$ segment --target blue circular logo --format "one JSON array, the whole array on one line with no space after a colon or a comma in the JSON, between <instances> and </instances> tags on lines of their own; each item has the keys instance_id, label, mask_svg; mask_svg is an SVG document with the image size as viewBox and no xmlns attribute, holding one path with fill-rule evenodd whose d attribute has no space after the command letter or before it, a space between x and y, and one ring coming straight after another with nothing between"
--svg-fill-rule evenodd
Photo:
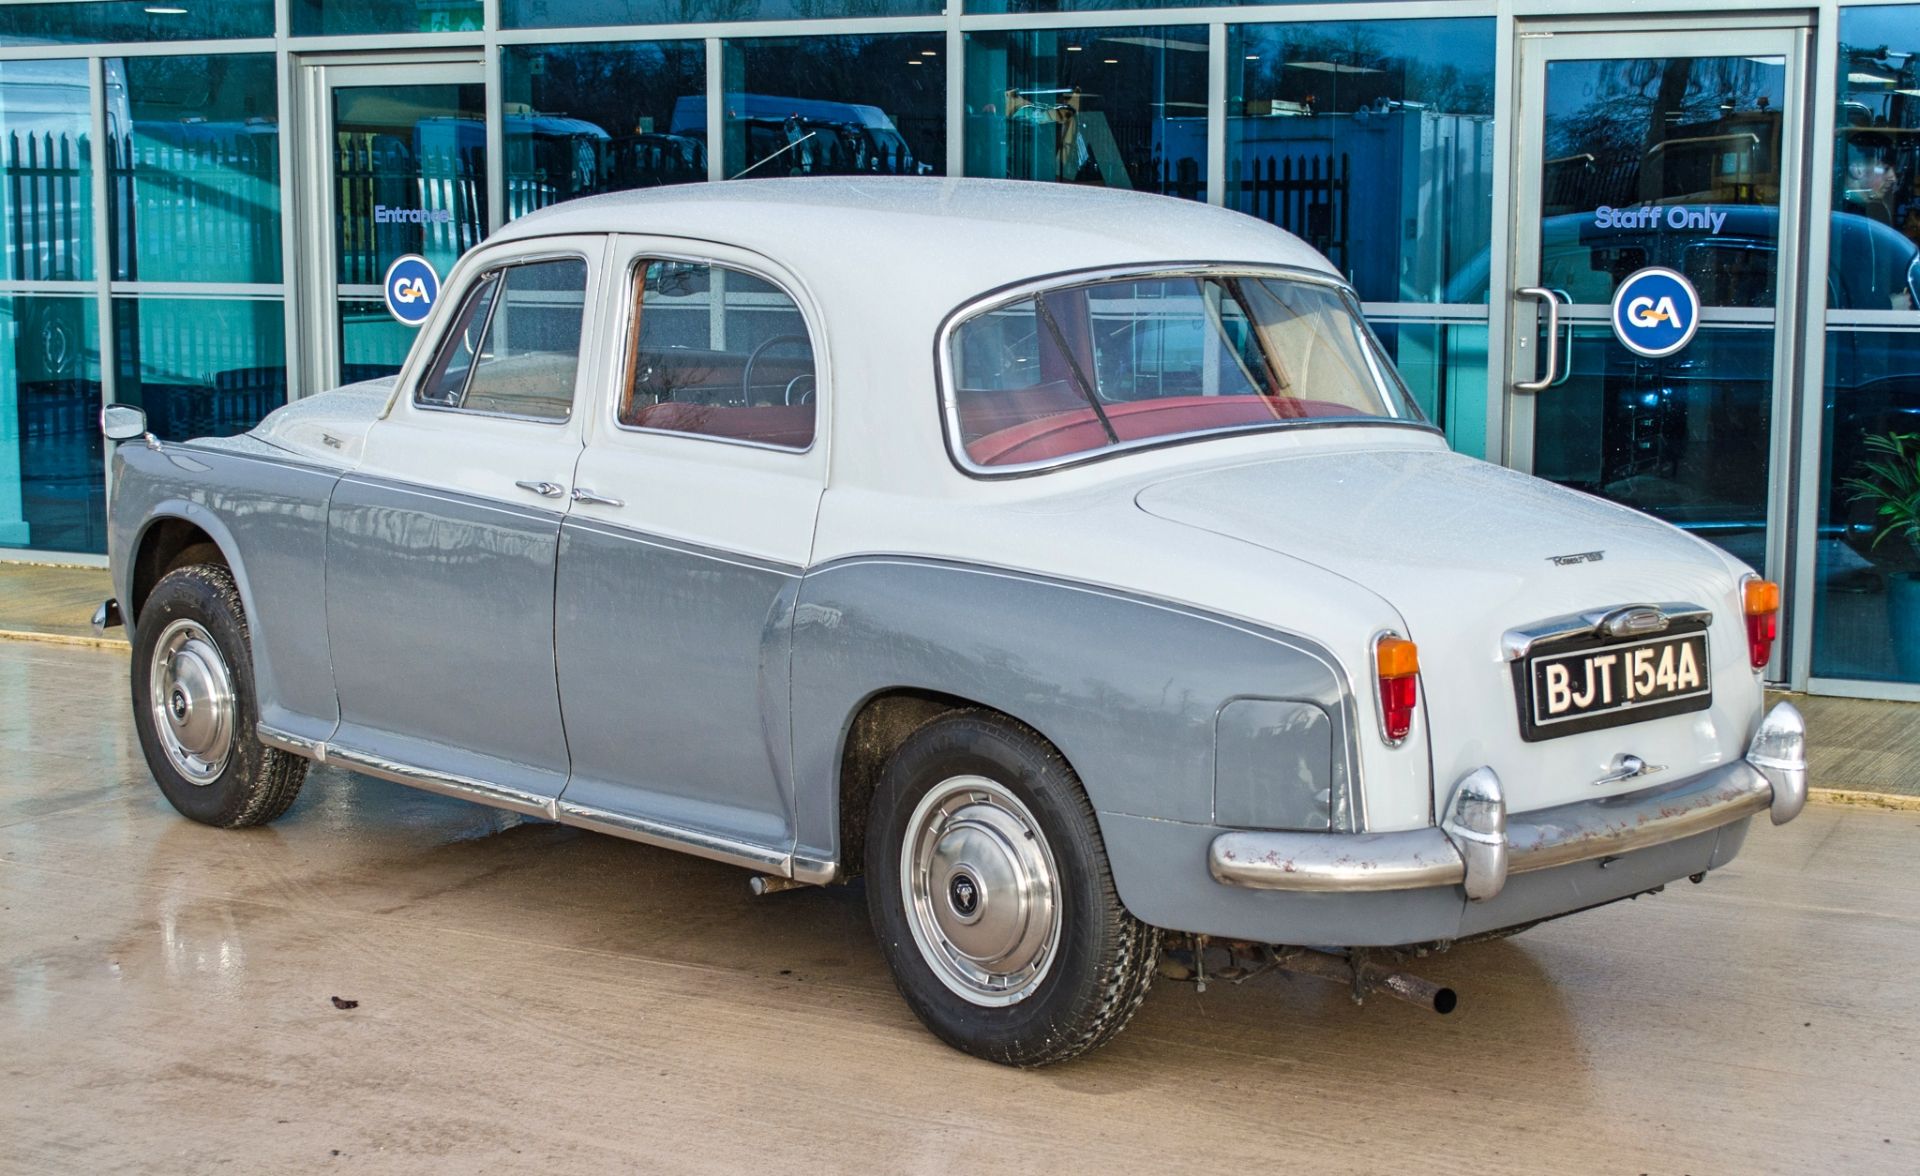
<instances>
[{"instance_id":1,"label":"blue circular logo","mask_svg":"<svg viewBox=\"0 0 1920 1176\"><path fill-rule=\"evenodd\" d=\"M1625 347L1639 356L1658 359L1683 349L1694 336L1698 323L1700 304L1698 294L1683 274L1665 267L1647 267L1633 273L1620 283L1612 299L1611 318L1616 336Z\"/></svg>"},{"instance_id":2,"label":"blue circular logo","mask_svg":"<svg viewBox=\"0 0 1920 1176\"><path fill-rule=\"evenodd\" d=\"M397 258L387 269L383 285L386 306L395 319L406 325L417 327L424 323L439 293L439 279L431 264L419 255L408 254Z\"/></svg>"}]
</instances>

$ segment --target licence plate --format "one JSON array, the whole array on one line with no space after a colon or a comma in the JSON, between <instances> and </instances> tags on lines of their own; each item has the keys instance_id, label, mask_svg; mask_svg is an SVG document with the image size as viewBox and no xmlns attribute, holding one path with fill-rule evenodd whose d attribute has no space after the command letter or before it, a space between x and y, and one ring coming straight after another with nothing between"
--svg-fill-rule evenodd
<instances>
[{"instance_id":1,"label":"licence plate","mask_svg":"<svg viewBox=\"0 0 1920 1176\"><path fill-rule=\"evenodd\" d=\"M1529 742L1709 708L1711 704L1711 680L1706 632L1700 632L1535 654L1523 661L1522 735Z\"/></svg>"}]
</instances>

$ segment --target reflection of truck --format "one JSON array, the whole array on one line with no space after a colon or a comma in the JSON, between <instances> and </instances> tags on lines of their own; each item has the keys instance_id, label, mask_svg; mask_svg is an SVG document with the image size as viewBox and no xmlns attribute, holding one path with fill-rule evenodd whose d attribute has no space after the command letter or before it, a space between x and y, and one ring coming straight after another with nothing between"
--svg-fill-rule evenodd
<instances>
[{"instance_id":1,"label":"reflection of truck","mask_svg":"<svg viewBox=\"0 0 1920 1176\"><path fill-rule=\"evenodd\" d=\"M843 102L731 92L724 95L726 175L784 176L865 174L930 175L933 167L916 159L890 114L875 106ZM704 142L707 134L705 97L691 94L676 101L670 127L672 135Z\"/></svg>"}]
</instances>

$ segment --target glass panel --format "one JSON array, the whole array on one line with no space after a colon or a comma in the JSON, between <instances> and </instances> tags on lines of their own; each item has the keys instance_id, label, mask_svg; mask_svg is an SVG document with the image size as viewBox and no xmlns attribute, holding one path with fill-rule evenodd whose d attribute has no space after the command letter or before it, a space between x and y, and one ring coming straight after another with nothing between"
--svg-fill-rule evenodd
<instances>
[{"instance_id":1,"label":"glass panel","mask_svg":"<svg viewBox=\"0 0 1920 1176\"><path fill-rule=\"evenodd\" d=\"M1495 23L1490 19L1235 26L1229 31L1228 205L1293 232L1332 259L1367 301L1485 303L1488 290L1488 253L1491 237Z\"/></svg>"},{"instance_id":2,"label":"glass panel","mask_svg":"<svg viewBox=\"0 0 1920 1176\"><path fill-rule=\"evenodd\" d=\"M252 428L266 413L287 402L283 303L277 299L148 298L115 298L113 305L116 352L116 402L140 406L147 412L149 429L161 438L177 440L242 433Z\"/></svg>"},{"instance_id":3,"label":"glass panel","mask_svg":"<svg viewBox=\"0 0 1920 1176\"><path fill-rule=\"evenodd\" d=\"M342 371L339 378L345 384L398 373L417 336L417 329L402 324L393 317L380 299L342 298L337 305L337 322Z\"/></svg>"},{"instance_id":4,"label":"glass panel","mask_svg":"<svg viewBox=\"0 0 1920 1176\"><path fill-rule=\"evenodd\" d=\"M940 54L945 38L939 33L887 36L859 36L732 41L725 44L725 175L781 176L849 174L931 174L945 170L945 67ZM695 104L686 103L687 120L676 117L675 131L692 135ZM698 129L704 135L704 109Z\"/></svg>"},{"instance_id":5,"label":"glass panel","mask_svg":"<svg viewBox=\"0 0 1920 1176\"><path fill-rule=\"evenodd\" d=\"M1205 199L1207 30L1200 26L969 33L966 38L966 175L1087 183Z\"/></svg>"},{"instance_id":6,"label":"glass panel","mask_svg":"<svg viewBox=\"0 0 1920 1176\"><path fill-rule=\"evenodd\" d=\"M272 283L281 280L279 161L275 66L272 54L112 59L107 62L110 92L125 93L132 121L110 125L113 275L118 280Z\"/></svg>"},{"instance_id":7,"label":"glass panel","mask_svg":"<svg viewBox=\"0 0 1920 1176\"><path fill-rule=\"evenodd\" d=\"M1830 306L1837 310L1920 309L1920 174L1920 5L1842 8L1841 12L1838 131L1834 154L1835 180Z\"/></svg>"},{"instance_id":8,"label":"glass panel","mask_svg":"<svg viewBox=\"0 0 1920 1176\"><path fill-rule=\"evenodd\" d=\"M1900 526L1897 517L1920 518L1920 383L1920 331L1836 329L1827 331L1824 437L1816 579L1816 606L1812 674L1823 677L1920 682L1920 534Z\"/></svg>"},{"instance_id":9,"label":"glass panel","mask_svg":"<svg viewBox=\"0 0 1920 1176\"><path fill-rule=\"evenodd\" d=\"M588 194L705 179L705 54L701 41L631 42L613 46L554 45L506 47L503 51L504 135L508 217L514 217L558 201Z\"/></svg>"},{"instance_id":10,"label":"glass panel","mask_svg":"<svg viewBox=\"0 0 1920 1176\"><path fill-rule=\"evenodd\" d=\"M487 224L485 166L484 86L476 83L335 88L333 92L335 132L337 280L342 284L377 285L394 259L409 252L424 255L443 276L463 251L482 240Z\"/></svg>"},{"instance_id":11,"label":"glass panel","mask_svg":"<svg viewBox=\"0 0 1920 1176\"><path fill-rule=\"evenodd\" d=\"M1131 442L1316 419L1419 419L1403 389L1386 374L1347 295L1326 285L1266 278L1147 278L1105 282L1050 291L981 314L960 325L952 341L952 397L966 456L978 466L1017 465L1060 458Z\"/></svg>"},{"instance_id":12,"label":"glass panel","mask_svg":"<svg viewBox=\"0 0 1920 1176\"><path fill-rule=\"evenodd\" d=\"M522 28L803 19L938 15L944 11L944 0L500 0L500 18L504 29Z\"/></svg>"},{"instance_id":13,"label":"glass panel","mask_svg":"<svg viewBox=\"0 0 1920 1176\"><path fill-rule=\"evenodd\" d=\"M479 32L483 26L483 0L292 0L290 12L293 35L334 35L399 32Z\"/></svg>"},{"instance_id":14,"label":"glass panel","mask_svg":"<svg viewBox=\"0 0 1920 1176\"><path fill-rule=\"evenodd\" d=\"M1756 567L1765 566L1774 344L1773 328L1703 325L1685 350L1662 359L1644 359L1626 351L1606 324L1585 323L1565 327L1570 341L1565 380L1537 395L1534 474L1644 511L1709 539Z\"/></svg>"},{"instance_id":15,"label":"glass panel","mask_svg":"<svg viewBox=\"0 0 1920 1176\"><path fill-rule=\"evenodd\" d=\"M0 546L74 552L105 553L105 455L98 420L102 394L98 339L93 304L89 298L0 295Z\"/></svg>"},{"instance_id":16,"label":"glass panel","mask_svg":"<svg viewBox=\"0 0 1920 1176\"><path fill-rule=\"evenodd\" d=\"M89 63L80 60L0 61L0 215L5 252L0 278L32 280L81 280L93 277Z\"/></svg>"},{"instance_id":17,"label":"glass panel","mask_svg":"<svg viewBox=\"0 0 1920 1176\"><path fill-rule=\"evenodd\" d=\"M110 0L106 2L8 5L0 6L0 46L92 42L155 42L273 36L274 32L274 0L150 0Z\"/></svg>"},{"instance_id":18,"label":"glass panel","mask_svg":"<svg viewBox=\"0 0 1920 1176\"><path fill-rule=\"evenodd\" d=\"M1486 322L1461 320L1421 321L1372 321L1371 325L1423 414L1444 429L1452 449L1476 457L1486 457L1486 398L1488 383L1487 350L1488 328Z\"/></svg>"},{"instance_id":19,"label":"glass panel","mask_svg":"<svg viewBox=\"0 0 1920 1176\"><path fill-rule=\"evenodd\" d=\"M489 277L467 302L457 331L452 332L416 400L441 407L562 422L571 415L580 350L587 275L585 260L567 259L512 266L497 277Z\"/></svg>"},{"instance_id":20,"label":"glass panel","mask_svg":"<svg viewBox=\"0 0 1920 1176\"><path fill-rule=\"evenodd\" d=\"M640 334L630 380L618 412L621 425L675 431L803 450L813 442L815 403L814 357L805 319L793 301L776 286L746 273L689 262L658 261L647 264L641 294Z\"/></svg>"},{"instance_id":21,"label":"glass panel","mask_svg":"<svg viewBox=\"0 0 1920 1176\"><path fill-rule=\"evenodd\" d=\"M1607 303L1618 281L1644 265L1668 266L1688 274L1706 306L1773 307L1785 80L1785 58L1744 56L1555 61L1546 64L1540 285L1567 290L1576 303Z\"/></svg>"}]
</instances>

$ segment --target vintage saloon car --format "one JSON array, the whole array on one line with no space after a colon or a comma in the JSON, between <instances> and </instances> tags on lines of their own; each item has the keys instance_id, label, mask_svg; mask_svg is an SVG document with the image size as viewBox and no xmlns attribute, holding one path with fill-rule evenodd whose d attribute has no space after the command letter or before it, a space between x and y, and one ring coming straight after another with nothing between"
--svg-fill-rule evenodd
<instances>
[{"instance_id":1,"label":"vintage saloon car","mask_svg":"<svg viewBox=\"0 0 1920 1176\"><path fill-rule=\"evenodd\" d=\"M1791 820L1806 796L1802 723L1790 705L1761 715L1778 591L1728 555L1652 518L1453 453L1414 406L1338 275L1293 236L1233 212L1129 193L1001 182L895 178L755 181L591 198L522 217L461 261L400 375L293 403L240 438L120 446L112 505L113 600L99 619L132 627L134 722L159 787L187 817L220 826L258 825L287 811L310 760L747 867L763 889L864 877L873 923L904 996L932 1031L964 1051L1022 1066L1067 1059L1112 1037L1140 1004L1167 934L1389 987L1373 949L1457 942L1642 893L1730 861L1756 813Z\"/></svg>"}]
</instances>

